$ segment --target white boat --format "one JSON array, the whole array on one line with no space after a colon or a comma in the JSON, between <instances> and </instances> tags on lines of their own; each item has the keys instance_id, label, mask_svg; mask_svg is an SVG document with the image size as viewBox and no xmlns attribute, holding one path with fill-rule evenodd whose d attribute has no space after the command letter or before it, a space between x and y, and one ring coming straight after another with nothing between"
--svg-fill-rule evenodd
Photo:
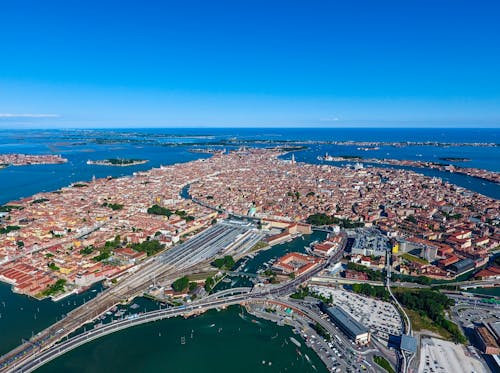
<instances>
[{"instance_id":1,"label":"white boat","mask_svg":"<svg viewBox=\"0 0 500 373\"><path fill-rule=\"evenodd\" d=\"M290 337L291 342L295 344L297 347L301 347L301 343L294 338L295 337Z\"/></svg>"}]
</instances>

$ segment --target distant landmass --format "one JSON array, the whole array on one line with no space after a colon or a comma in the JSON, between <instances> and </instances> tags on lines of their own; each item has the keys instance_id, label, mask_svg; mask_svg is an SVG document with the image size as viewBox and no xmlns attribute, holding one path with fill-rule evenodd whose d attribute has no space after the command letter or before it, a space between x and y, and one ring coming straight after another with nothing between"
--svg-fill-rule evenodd
<instances>
[{"instance_id":1,"label":"distant landmass","mask_svg":"<svg viewBox=\"0 0 500 373\"><path fill-rule=\"evenodd\" d=\"M148 160L138 159L127 159L113 158L109 158L111 159L101 160L89 160L88 159L87 164L92 165L113 166L131 166L136 165L143 164L148 162Z\"/></svg>"},{"instance_id":2,"label":"distant landmass","mask_svg":"<svg viewBox=\"0 0 500 373\"><path fill-rule=\"evenodd\" d=\"M472 160L470 158L458 157L440 157L439 159L444 161L455 162L468 162Z\"/></svg>"}]
</instances>

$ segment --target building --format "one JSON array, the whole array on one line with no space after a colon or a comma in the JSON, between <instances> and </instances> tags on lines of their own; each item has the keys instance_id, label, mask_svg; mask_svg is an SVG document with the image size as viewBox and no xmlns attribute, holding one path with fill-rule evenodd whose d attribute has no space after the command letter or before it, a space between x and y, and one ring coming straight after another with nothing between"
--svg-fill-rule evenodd
<instances>
[{"instance_id":1,"label":"building","mask_svg":"<svg viewBox=\"0 0 500 373\"><path fill-rule=\"evenodd\" d=\"M266 241L270 246L279 244L287 241L292 239L292 237L287 231L281 233L271 236L270 236L265 239Z\"/></svg>"},{"instance_id":2,"label":"building","mask_svg":"<svg viewBox=\"0 0 500 373\"><path fill-rule=\"evenodd\" d=\"M280 273L288 275L292 273L296 275L300 275L316 267L321 261L320 259L311 256L305 255L300 253L292 252L280 258L276 261L272 267L273 270Z\"/></svg>"},{"instance_id":3,"label":"building","mask_svg":"<svg viewBox=\"0 0 500 373\"><path fill-rule=\"evenodd\" d=\"M347 313L339 307L334 306L332 307L328 307L325 311L338 328L351 339L356 343L362 345L368 344L370 341L370 330L353 318Z\"/></svg>"},{"instance_id":4,"label":"building","mask_svg":"<svg viewBox=\"0 0 500 373\"><path fill-rule=\"evenodd\" d=\"M500 266L493 265L486 268L475 274L475 278L482 279L482 280L495 279L500 279Z\"/></svg>"},{"instance_id":5,"label":"building","mask_svg":"<svg viewBox=\"0 0 500 373\"><path fill-rule=\"evenodd\" d=\"M340 234L335 236L331 236L326 240L322 242L313 245L313 250L314 254L319 255L317 256L327 257L331 255L337 251L342 245L343 241L343 238Z\"/></svg>"},{"instance_id":6,"label":"building","mask_svg":"<svg viewBox=\"0 0 500 373\"><path fill-rule=\"evenodd\" d=\"M401 335L400 349L405 352L409 352L415 354L417 351L417 342L416 338L408 335Z\"/></svg>"},{"instance_id":7,"label":"building","mask_svg":"<svg viewBox=\"0 0 500 373\"><path fill-rule=\"evenodd\" d=\"M495 355L500 354L500 348L493 333L490 332L486 326L476 327L477 338L479 347L481 351L487 354Z\"/></svg>"},{"instance_id":8,"label":"building","mask_svg":"<svg viewBox=\"0 0 500 373\"><path fill-rule=\"evenodd\" d=\"M351 249L351 255L356 255L357 254L365 256L376 256L376 257L385 255L390 246L389 243L389 239L381 234L373 230L368 230L357 230L354 238L354 242Z\"/></svg>"},{"instance_id":9,"label":"building","mask_svg":"<svg viewBox=\"0 0 500 373\"><path fill-rule=\"evenodd\" d=\"M475 268L475 266L474 261L468 258L461 260L449 266L448 269L449 269L459 275Z\"/></svg>"}]
</instances>

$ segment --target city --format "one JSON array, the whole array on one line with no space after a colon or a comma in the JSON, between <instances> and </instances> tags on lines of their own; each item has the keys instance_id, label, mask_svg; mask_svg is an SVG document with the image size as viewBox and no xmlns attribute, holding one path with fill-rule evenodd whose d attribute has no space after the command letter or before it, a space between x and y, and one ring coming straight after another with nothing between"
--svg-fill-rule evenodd
<instances>
[{"instance_id":1,"label":"city","mask_svg":"<svg viewBox=\"0 0 500 373\"><path fill-rule=\"evenodd\" d=\"M0 13L0 373L150 373L500 373L500 29L498 1L293 0L211 1L136 0L36 1L2 1Z\"/></svg>"},{"instance_id":2,"label":"city","mask_svg":"<svg viewBox=\"0 0 500 373\"><path fill-rule=\"evenodd\" d=\"M127 327L165 318L202 313L212 308L223 308L236 304L244 305L254 313L278 323L289 322L298 330L309 330L318 343L308 342L331 371L356 371L360 367L370 370L381 358L400 372L422 370L422 362L415 359L419 352L411 321L400 302L406 293L435 292L440 280L455 290L478 286L499 286L498 265L490 260L498 246L500 237L493 222L497 220L500 202L412 172L386 169L353 169L298 163L280 149L241 148L227 153L215 153L208 159L135 173L131 177L99 179L76 183L54 192L42 193L4 205L3 221L13 227L3 235L1 279L13 285L13 290L39 298L49 296L58 301L75 292L82 292L103 279L109 288L1 358L3 371L31 371L81 344ZM461 325L447 324L441 328L456 341L464 341L462 331L473 329L485 340L482 352L494 354L498 351L495 315L496 304L456 291L446 295L455 301L455 319ZM222 283L226 275L247 276L245 272L233 270L236 261L250 257L262 250L309 234L314 230L328 232L325 241L312 243L304 254L287 254L253 277L250 286L215 291L214 281ZM167 308L120 318L108 323L92 324L109 310L146 293L165 304ZM491 324L482 320L465 323L459 315L473 302L488 311ZM205 289L190 281L180 288L175 285L185 276L195 278ZM91 322L91 330L74 335L74 331ZM361 347L344 349L350 340ZM363 316L362 309L370 304L373 310ZM462 280L463 275L474 271L474 278ZM374 295L382 300L373 301L365 295ZM340 359L338 355L351 356L350 360ZM220 268L213 279L214 267Z\"/></svg>"}]
</instances>

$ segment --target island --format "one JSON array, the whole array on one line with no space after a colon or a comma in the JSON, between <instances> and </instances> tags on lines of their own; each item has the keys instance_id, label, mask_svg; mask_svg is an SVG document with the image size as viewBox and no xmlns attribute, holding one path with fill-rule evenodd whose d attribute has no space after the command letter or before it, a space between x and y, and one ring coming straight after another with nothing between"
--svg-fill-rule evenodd
<instances>
[{"instance_id":1,"label":"island","mask_svg":"<svg viewBox=\"0 0 500 373\"><path fill-rule=\"evenodd\" d=\"M101 160L88 160L86 163L89 165L111 166L118 166L122 167L127 166L132 166L142 164L144 164L148 162L148 160L136 159L129 159L113 158L109 158L111 159Z\"/></svg>"},{"instance_id":2,"label":"island","mask_svg":"<svg viewBox=\"0 0 500 373\"><path fill-rule=\"evenodd\" d=\"M440 157L439 159L444 161L453 162L468 162L472 160L470 158L458 157Z\"/></svg>"},{"instance_id":3,"label":"island","mask_svg":"<svg viewBox=\"0 0 500 373\"><path fill-rule=\"evenodd\" d=\"M439 171L453 173L461 174L479 179L485 180L493 183L500 184L500 173L498 172L481 169L461 167L450 164L425 161L407 160L391 159L365 158L354 156L332 156L327 153L323 156L319 156L316 158L320 161L333 162L351 162L355 161L358 163L357 168L363 163L380 164L395 166L399 166L434 169ZM446 158L449 161L467 161L467 158ZM445 158L439 158L444 160Z\"/></svg>"},{"instance_id":4,"label":"island","mask_svg":"<svg viewBox=\"0 0 500 373\"><path fill-rule=\"evenodd\" d=\"M0 169L9 166L21 166L30 165L53 164L62 164L68 162L68 160L60 155L43 155L21 154L13 153L11 154L0 154Z\"/></svg>"}]
</instances>

